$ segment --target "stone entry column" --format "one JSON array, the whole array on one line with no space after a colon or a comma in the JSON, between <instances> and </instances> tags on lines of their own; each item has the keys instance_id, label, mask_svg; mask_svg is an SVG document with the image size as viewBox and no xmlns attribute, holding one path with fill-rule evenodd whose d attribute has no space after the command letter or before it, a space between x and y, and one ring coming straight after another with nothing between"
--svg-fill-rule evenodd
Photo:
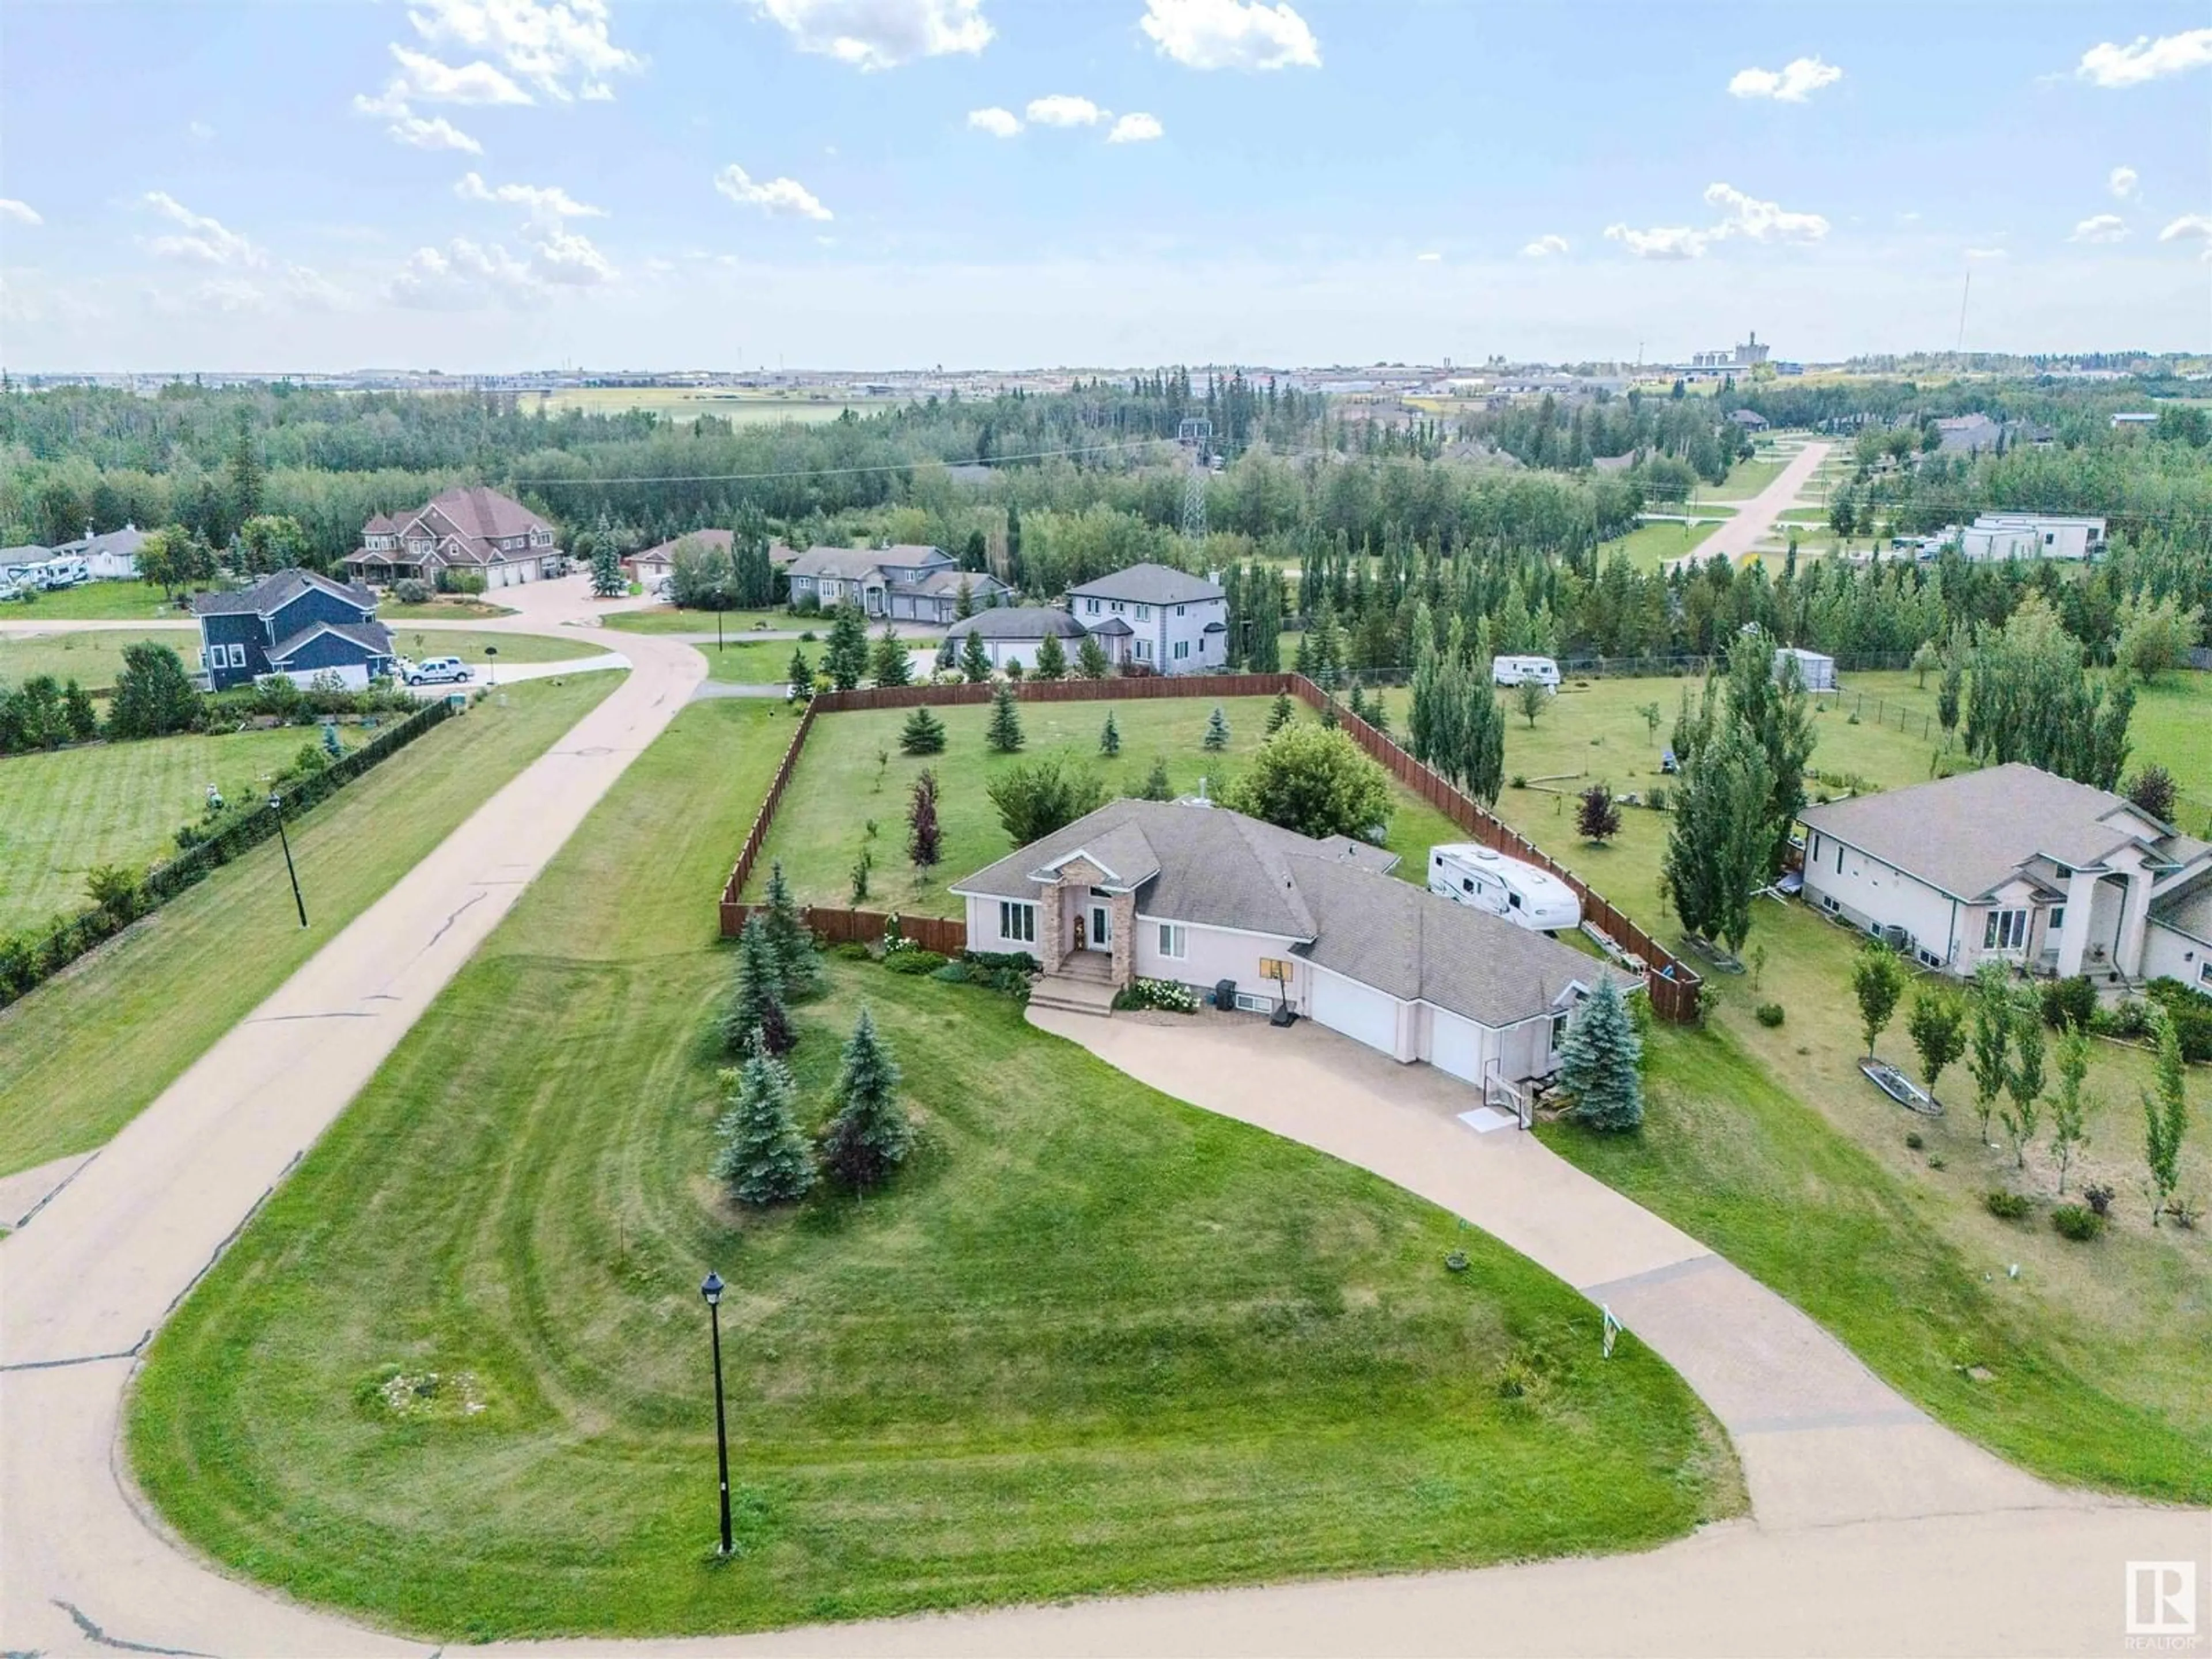
<instances>
[{"instance_id":1,"label":"stone entry column","mask_svg":"<svg viewBox=\"0 0 2212 1659\"><path fill-rule=\"evenodd\" d=\"M1110 921L1111 981L1117 988L1127 985L1133 976L1133 894L1121 893L1112 896L1108 901Z\"/></svg>"}]
</instances>

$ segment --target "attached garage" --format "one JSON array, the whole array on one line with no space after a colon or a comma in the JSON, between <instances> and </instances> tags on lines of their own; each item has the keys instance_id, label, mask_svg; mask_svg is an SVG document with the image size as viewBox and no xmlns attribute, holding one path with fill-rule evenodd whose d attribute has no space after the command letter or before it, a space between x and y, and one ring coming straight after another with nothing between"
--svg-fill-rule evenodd
<instances>
[{"instance_id":1,"label":"attached garage","mask_svg":"<svg viewBox=\"0 0 2212 1659\"><path fill-rule=\"evenodd\" d=\"M1484 1029L1474 1022L1440 1008L1430 1009L1431 1051L1426 1058L1438 1069L1468 1082L1480 1083L1483 1063Z\"/></svg>"},{"instance_id":2,"label":"attached garage","mask_svg":"<svg viewBox=\"0 0 2212 1659\"><path fill-rule=\"evenodd\" d=\"M1396 1054L1400 1004L1396 999L1368 985L1316 967L1312 976L1310 1017L1318 1023L1389 1055Z\"/></svg>"}]
</instances>

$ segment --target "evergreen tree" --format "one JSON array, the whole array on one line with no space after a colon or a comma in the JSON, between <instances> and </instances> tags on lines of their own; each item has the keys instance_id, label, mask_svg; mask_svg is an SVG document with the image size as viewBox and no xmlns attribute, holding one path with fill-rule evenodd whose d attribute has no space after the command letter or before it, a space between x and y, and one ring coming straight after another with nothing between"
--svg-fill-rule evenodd
<instances>
[{"instance_id":1,"label":"evergreen tree","mask_svg":"<svg viewBox=\"0 0 2212 1659\"><path fill-rule=\"evenodd\" d=\"M787 667L788 682L797 696L803 697L811 695L813 684L813 670L802 648L794 647L793 655Z\"/></svg>"},{"instance_id":2,"label":"evergreen tree","mask_svg":"<svg viewBox=\"0 0 2212 1659\"><path fill-rule=\"evenodd\" d=\"M107 729L110 738L135 738L167 735L189 729L199 720L204 701L189 679L175 651L167 645L148 641L127 645L110 696Z\"/></svg>"},{"instance_id":3,"label":"evergreen tree","mask_svg":"<svg viewBox=\"0 0 2212 1659\"><path fill-rule=\"evenodd\" d=\"M902 727L899 741L902 752L910 756L930 756L943 752L946 743L946 729L943 722L926 705L915 708Z\"/></svg>"},{"instance_id":4,"label":"evergreen tree","mask_svg":"<svg viewBox=\"0 0 2212 1659\"><path fill-rule=\"evenodd\" d=\"M1013 688L1011 683L1000 682L994 691L992 710L986 732L987 745L994 753L1011 754L1021 750L1024 740Z\"/></svg>"},{"instance_id":5,"label":"evergreen tree","mask_svg":"<svg viewBox=\"0 0 2212 1659\"><path fill-rule=\"evenodd\" d=\"M1964 684L1963 652L1954 641L1943 653L1937 702L1937 714L1939 724L1948 735L1955 732L1960 720Z\"/></svg>"},{"instance_id":6,"label":"evergreen tree","mask_svg":"<svg viewBox=\"0 0 2212 1659\"><path fill-rule=\"evenodd\" d=\"M1058 635L1048 634L1038 647L1031 676L1041 681L1058 681L1066 678L1068 665L1065 649Z\"/></svg>"},{"instance_id":7,"label":"evergreen tree","mask_svg":"<svg viewBox=\"0 0 2212 1659\"><path fill-rule=\"evenodd\" d=\"M1086 632L1079 643L1077 659L1077 672L1080 678L1089 680L1101 680L1108 678L1111 671L1111 664L1099 640Z\"/></svg>"},{"instance_id":8,"label":"evergreen tree","mask_svg":"<svg viewBox=\"0 0 2212 1659\"><path fill-rule=\"evenodd\" d=\"M627 585L620 567L618 551L611 541L602 539L595 548L591 559L592 590L595 597L605 598L618 597L626 592Z\"/></svg>"},{"instance_id":9,"label":"evergreen tree","mask_svg":"<svg viewBox=\"0 0 2212 1659\"><path fill-rule=\"evenodd\" d=\"M1163 802L1173 799L1173 791L1164 757L1157 757L1147 775L1141 798L1147 800Z\"/></svg>"},{"instance_id":10,"label":"evergreen tree","mask_svg":"<svg viewBox=\"0 0 2212 1659\"><path fill-rule=\"evenodd\" d=\"M1905 972L1895 952L1878 942L1869 942L1856 953L1850 978L1858 1009L1869 1060L1874 1060L1877 1039L1891 1021L1905 986Z\"/></svg>"},{"instance_id":11,"label":"evergreen tree","mask_svg":"<svg viewBox=\"0 0 2212 1659\"><path fill-rule=\"evenodd\" d=\"M975 610L972 586L964 579L958 586L956 595L955 622L965 620L972 617Z\"/></svg>"},{"instance_id":12,"label":"evergreen tree","mask_svg":"<svg viewBox=\"0 0 2212 1659\"><path fill-rule=\"evenodd\" d=\"M869 669L870 647L864 616L857 605L848 600L840 603L836 609L823 657L823 666L836 689L847 691L856 688Z\"/></svg>"},{"instance_id":13,"label":"evergreen tree","mask_svg":"<svg viewBox=\"0 0 2212 1659\"><path fill-rule=\"evenodd\" d=\"M1770 775L1767 817L1769 848L1765 874L1771 874L1784 867L1791 828L1806 805L1803 777L1814 745L1808 699L1795 659L1785 659L1783 674L1778 681L1771 639L1763 629L1755 628L1738 635L1729 649L1726 706L1728 714L1750 732L1765 752Z\"/></svg>"},{"instance_id":14,"label":"evergreen tree","mask_svg":"<svg viewBox=\"0 0 2212 1659\"><path fill-rule=\"evenodd\" d=\"M878 1185L908 1156L913 1130L896 1097L901 1072L878 1033L871 1013L865 1006L842 1054L842 1065L833 1096L836 1109L822 1137L823 1158L831 1173L848 1188L862 1193Z\"/></svg>"},{"instance_id":15,"label":"evergreen tree","mask_svg":"<svg viewBox=\"0 0 2212 1659\"><path fill-rule=\"evenodd\" d=\"M782 1005L783 976L776 950L761 915L750 915L740 935L732 990L721 1019L722 1041L727 1052L741 1054L755 1045L771 1056L787 1052L794 1040Z\"/></svg>"},{"instance_id":16,"label":"evergreen tree","mask_svg":"<svg viewBox=\"0 0 2212 1659\"><path fill-rule=\"evenodd\" d=\"M1576 1010L1560 1048L1554 1087L1571 1103L1569 1115L1595 1129L1611 1132L1632 1131L1641 1127L1644 1114L1640 1071L1642 1048L1618 984L1608 974Z\"/></svg>"},{"instance_id":17,"label":"evergreen tree","mask_svg":"<svg viewBox=\"0 0 2212 1659\"><path fill-rule=\"evenodd\" d=\"M925 767L917 775L912 788L908 811L908 856L916 869L925 874L941 860L941 838L938 816L938 784L933 771Z\"/></svg>"},{"instance_id":18,"label":"evergreen tree","mask_svg":"<svg viewBox=\"0 0 2212 1659\"><path fill-rule=\"evenodd\" d=\"M1109 708L1100 733L1099 751L1102 756L1110 758L1118 757L1121 750L1121 738L1114 710Z\"/></svg>"},{"instance_id":19,"label":"evergreen tree","mask_svg":"<svg viewBox=\"0 0 2212 1659\"><path fill-rule=\"evenodd\" d=\"M1325 694L1322 700L1322 708L1318 724L1324 730L1334 732L1340 729L1340 721L1334 696Z\"/></svg>"},{"instance_id":20,"label":"evergreen tree","mask_svg":"<svg viewBox=\"0 0 2212 1659\"><path fill-rule=\"evenodd\" d=\"M816 1173L806 1142L797 1127L793 1111L795 1091L789 1072L779 1060L757 1049L747 1056L741 1067L720 1073L728 1106L715 1127L721 1146L713 1170L741 1204L760 1206L802 1199L815 1183Z\"/></svg>"},{"instance_id":21,"label":"evergreen tree","mask_svg":"<svg viewBox=\"0 0 2212 1659\"><path fill-rule=\"evenodd\" d=\"M811 930L805 925L780 859L772 861L763 897L763 924L779 969L782 994L788 1000L799 1000L818 990L822 971Z\"/></svg>"},{"instance_id":22,"label":"evergreen tree","mask_svg":"<svg viewBox=\"0 0 2212 1659\"><path fill-rule=\"evenodd\" d=\"M1223 709L1217 704L1212 710L1202 739L1202 748L1208 752L1220 752L1226 750L1230 741L1231 734Z\"/></svg>"},{"instance_id":23,"label":"evergreen tree","mask_svg":"<svg viewBox=\"0 0 2212 1659\"><path fill-rule=\"evenodd\" d=\"M910 648L896 634L892 623L886 620L881 634L875 641L872 654L872 672L874 684L879 687L902 687L911 684Z\"/></svg>"},{"instance_id":24,"label":"evergreen tree","mask_svg":"<svg viewBox=\"0 0 2212 1659\"><path fill-rule=\"evenodd\" d=\"M250 416L243 408L238 412L236 434L228 463L228 505L234 524L240 523L258 514L262 509L264 488L264 467L253 437Z\"/></svg>"},{"instance_id":25,"label":"evergreen tree","mask_svg":"<svg viewBox=\"0 0 2212 1659\"><path fill-rule=\"evenodd\" d=\"M1291 723L1296 720L1295 705L1287 692L1277 694L1271 705L1265 728L1265 734L1271 736L1285 726Z\"/></svg>"},{"instance_id":26,"label":"evergreen tree","mask_svg":"<svg viewBox=\"0 0 2212 1659\"><path fill-rule=\"evenodd\" d=\"M992 666L990 658L979 631L970 629L963 639L960 655L960 669L966 681L970 684L982 684L992 678Z\"/></svg>"},{"instance_id":27,"label":"evergreen tree","mask_svg":"<svg viewBox=\"0 0 2212 1659\"><path fill-rule=\"evenodd\" d=\"M1729 720L1689 765L1671 822L1662 873L1666 890L1686 928L1694 935L1720 941L1732 954L1739 950L1750 927L1750 898L1765 874L1768 849L1766 812L1771 783L1763 750L1743 726Z\"/></svg>"},{"instance_id":28,"label":"evergreen tree","mask_svg":"<svg viewBox=\"0 0 2212 1659\"><path fill-rule=\"evenodd\" d=\"M1942 1072L1963 1054L1966 1046L1966 1012L1955 996L1930 986L1917 991L1906 1016L1906 1029L1919 1059L1925 1084L1931 1098L1936 1098L1937 1082Z\"/></svg>"},{"instance_id":29,"label":"evergreen tree","mask_svg":"<svg viewBox=\"0 0 2212 1659\"><path fill-rule=\"evenodd\" d=\"M98 718L92 699L75 678L67 680L63 695L63 716L71 741L84 742L97 737Z\"/></svg>"}]
</instances>

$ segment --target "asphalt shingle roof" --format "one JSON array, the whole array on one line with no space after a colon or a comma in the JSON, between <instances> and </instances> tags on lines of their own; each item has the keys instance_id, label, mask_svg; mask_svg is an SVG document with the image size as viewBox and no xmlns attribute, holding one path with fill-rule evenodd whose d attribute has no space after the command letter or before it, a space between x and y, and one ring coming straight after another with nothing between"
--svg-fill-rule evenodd
<instances>
[{"instance_id":1,"label":"asphalt shingle roof","mask_svg":"<svg viewBox=\"0 0 2212 1659\"><path fill-rule=\"evenodd\" d=\"M1222 599L1224 592L1218 585L1197 576L1157 563L1141 563L1095 580L1071 586L1069 595L1152 605L1172 605Z\"/></svg>"},{"instance_id":2,"label":"asphalt shingle roof","mask_svg":"<svg viewBox=\"0 0 2212 1659\"><path fill-rule=\"evenodd\" d=\"M1063 638L1079 638L1085 632L1081 623L1066 611L1052 607L1000 607L983 610L967 618L952 623L947 630L948 638L962 639L972 632L986 639L1016 640L1041 640L1052 634Z\"/></svg>"},{"instance_id":3,"label":"asphalt shingle roof","mask_svg":"<svg viewBox=\"0 0 2212 1659\"><path fill-rule=\"evenodd\" d=\"M390 629L382 623L344 623L316 622L308 625L271 649L269 653L271 662L287 661L297 650L322 632L333 633L374 655L388 657L392 654Z\"/></svg>"},{"instance_id":4,"label":"asphalt shingle roof","mask_svg":"<svg viewBox=\"0 0 2212 1659\"><path fill-rule=\"evenodd\" d=\"M376 599L368 589L296 568L275 573L252 586L233 592L200 593L191 602L196 615L240 614L270 615L311 586L373 611Z\"/></svg>"}]
</instances>

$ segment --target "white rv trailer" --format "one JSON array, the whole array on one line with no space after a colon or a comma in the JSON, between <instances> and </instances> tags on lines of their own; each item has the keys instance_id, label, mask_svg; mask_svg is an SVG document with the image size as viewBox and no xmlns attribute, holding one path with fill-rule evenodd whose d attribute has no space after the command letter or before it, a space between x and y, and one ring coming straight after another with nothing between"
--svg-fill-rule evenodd
<instances>
[{"instance_id":1,"label":"white rv trailer","mask_svg":"<svg viewBox=\"0 0 2212 1659\"><path fill-rule=\"evenodd\" d=\"M1495 658L1492 664L1493 684L1502 687L1512 687L1533 681L1556 691L1560 684L1560 674L1556 662L1553 658L1534 655L1506 655Z\"/></svg>"},{"instance_id":2,"label":"white rv trailer","mask_svg":"<svg viewBox=\"0 0 2212 1659\"><path fill-rule=\"evenodd\" d=\"M1574 890L1557 876L1534 865L1504 856L1488 847L1471 842L1431 846L1429 857L1428 884L1430 890L1474 908L1486 910L1531 930L1548 933L1578 927L1582 920L1579 900Z\"/></svg>"}]
</instances>

